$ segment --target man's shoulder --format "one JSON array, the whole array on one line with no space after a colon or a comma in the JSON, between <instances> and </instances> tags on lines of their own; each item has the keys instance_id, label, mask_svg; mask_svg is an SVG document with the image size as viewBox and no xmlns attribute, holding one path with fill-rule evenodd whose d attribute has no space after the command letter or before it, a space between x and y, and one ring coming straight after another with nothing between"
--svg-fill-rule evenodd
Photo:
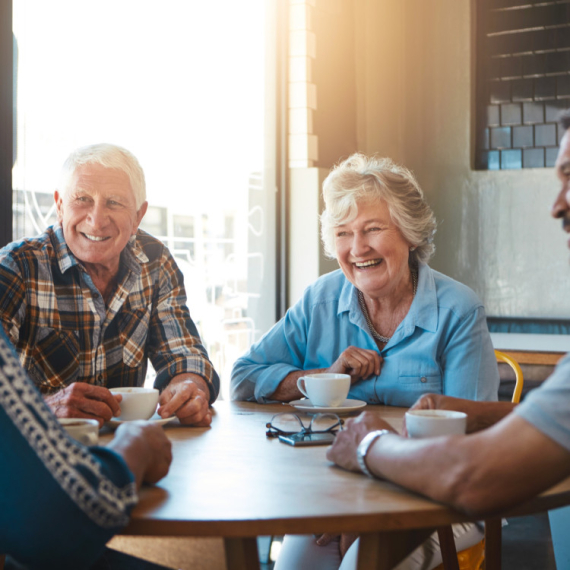
<instances>
[{"instance_id":1,"label":"man's shoulder","mask_svg":"<svg viewBox=\"0 0 570 570\"><path fill-rule=\"evenodd\" d=\"M150 262L160 260L165 253L168 253L168 249L162 241L143 230L139 228L137 231L136 238L137 247L142 250Z\"/></svg>"},{"instance_id":2,"label":"man's shoulder","mask_svg":"<svg viewBox=\"0 0 570 570\"><path fill-rule=\"evenodd\" d=\"M34 237L25 237L10 243L0 249L0 261L10 259L17 261L28 260L31 258L39 257L48 258L54 255L55 251L52 239L53 235L53 231L51 227L43 233Z\"/></svg>"},{"instance_id":3,"label":"man's shoulder","mask_svg":"<svg viewBox=\"0 0 570 570\"><path fill-rule=\"evenodd\" d=\"M329 303L339 301L343 288L348 281L340 269L326 274L320 277L307 287L303 295L303 299L311 304Z\"/></svg>"}]
</instances>

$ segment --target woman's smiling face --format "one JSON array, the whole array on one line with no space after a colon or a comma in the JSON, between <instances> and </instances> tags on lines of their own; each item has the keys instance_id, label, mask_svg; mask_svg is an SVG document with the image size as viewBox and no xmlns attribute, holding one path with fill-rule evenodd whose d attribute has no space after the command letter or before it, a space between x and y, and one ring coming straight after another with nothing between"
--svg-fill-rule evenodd
<instances>
[{"instance_id":1,"label":"woman's smiling face","mask_svg":"<svg viewBox=\"0 0 570 570\"><path fill-rule=\"evenodd\" d=\"M344 274L353 285L369 297L380 298L395 292L409 282L409 268L408 264L410 245L405 239L391 218L388 206L384 200L372 200L358 203L358 213L354 220L335 227L335 247L338 262Z\"/></svg>"}]
</instances>

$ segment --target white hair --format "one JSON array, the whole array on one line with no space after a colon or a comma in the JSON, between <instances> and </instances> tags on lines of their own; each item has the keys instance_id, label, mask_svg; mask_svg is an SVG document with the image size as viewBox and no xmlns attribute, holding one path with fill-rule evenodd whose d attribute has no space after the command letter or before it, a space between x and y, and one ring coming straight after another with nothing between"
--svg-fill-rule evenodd
<instances>
[{"instance_id":1,"label":"white hair","mask_svg":"<svg viewBox=\"0 0 570 570\"><path fill-rule=\"evenodd\" d=\"M392 221L397 225L405 240L414 247L410 252L410 263L428 262L435 250L433 239L436 229L436 222L434 214L424 197L423 193L411 171L396 164L389 158L370 157L357 152L333 168L323 183L323 194L325 209L321 216L321 235L326 255L336 259L334 228L356 218L358 211L358 203L373 200L384 200L387 204Z\"/></svg>"},{"instance_id":2,"label":"white hair","mask_svg":"<svg viewBox=\"0 0 570 570\"><path fill-rule=\"evenodd\" d=\"M69 189L70 182L76 170L81 166L89 164L98 164L106 168L119 170L127 174L135 199L137 211L146 200L146 188L144 172L137 159L131 152L126 149L116 145L105 143L99 143L78 148L71 153L63 164L60 178L59 187L60 192L65 195Z\"/></svg>"}]
</instances>

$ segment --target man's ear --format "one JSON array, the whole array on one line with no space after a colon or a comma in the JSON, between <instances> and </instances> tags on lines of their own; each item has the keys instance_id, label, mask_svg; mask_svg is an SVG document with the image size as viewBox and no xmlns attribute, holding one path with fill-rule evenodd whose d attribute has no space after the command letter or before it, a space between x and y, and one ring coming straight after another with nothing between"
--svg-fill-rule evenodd
<instances>
[{"instance_id":1,"label":"man's ear","mask_svg":"<svg viewBox=\"0 0 570 570\"><path fill-rule=\"evenodd\" d=\"M62 222L63 214L63 196L58 193L60 192L56 189L54 192L54 199L56 206L56 210L58 221Z\"/></svg>"},{"instance_id":2,"label":"man's ear","mask_svg":"<svg viewBox=\"0 0 570 570\"><path fill-rule=\"evenodd\" d=\"M133 229L132 235L135 235L142 220L147 211L148 207L148 203L146 200L141 206L137 212L136 216L136 220Z\"/></svg>"}]
</instances>

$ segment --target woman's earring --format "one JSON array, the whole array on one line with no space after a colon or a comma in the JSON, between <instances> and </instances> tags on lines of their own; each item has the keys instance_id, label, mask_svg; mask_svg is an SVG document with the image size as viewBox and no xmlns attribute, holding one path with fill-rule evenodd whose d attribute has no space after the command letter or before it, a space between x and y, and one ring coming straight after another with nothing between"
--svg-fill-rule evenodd
<instances>
[{"instance_id":1,"label":"woman's earring","mask_svg":"<svg viewBox=\"0 0 570 570\"><path fill-rule=\"evenodd\" d=\"M411 246L409 249L411 252L415 250L416 248L415 246Z\"/></svg>"}]
</instances>

